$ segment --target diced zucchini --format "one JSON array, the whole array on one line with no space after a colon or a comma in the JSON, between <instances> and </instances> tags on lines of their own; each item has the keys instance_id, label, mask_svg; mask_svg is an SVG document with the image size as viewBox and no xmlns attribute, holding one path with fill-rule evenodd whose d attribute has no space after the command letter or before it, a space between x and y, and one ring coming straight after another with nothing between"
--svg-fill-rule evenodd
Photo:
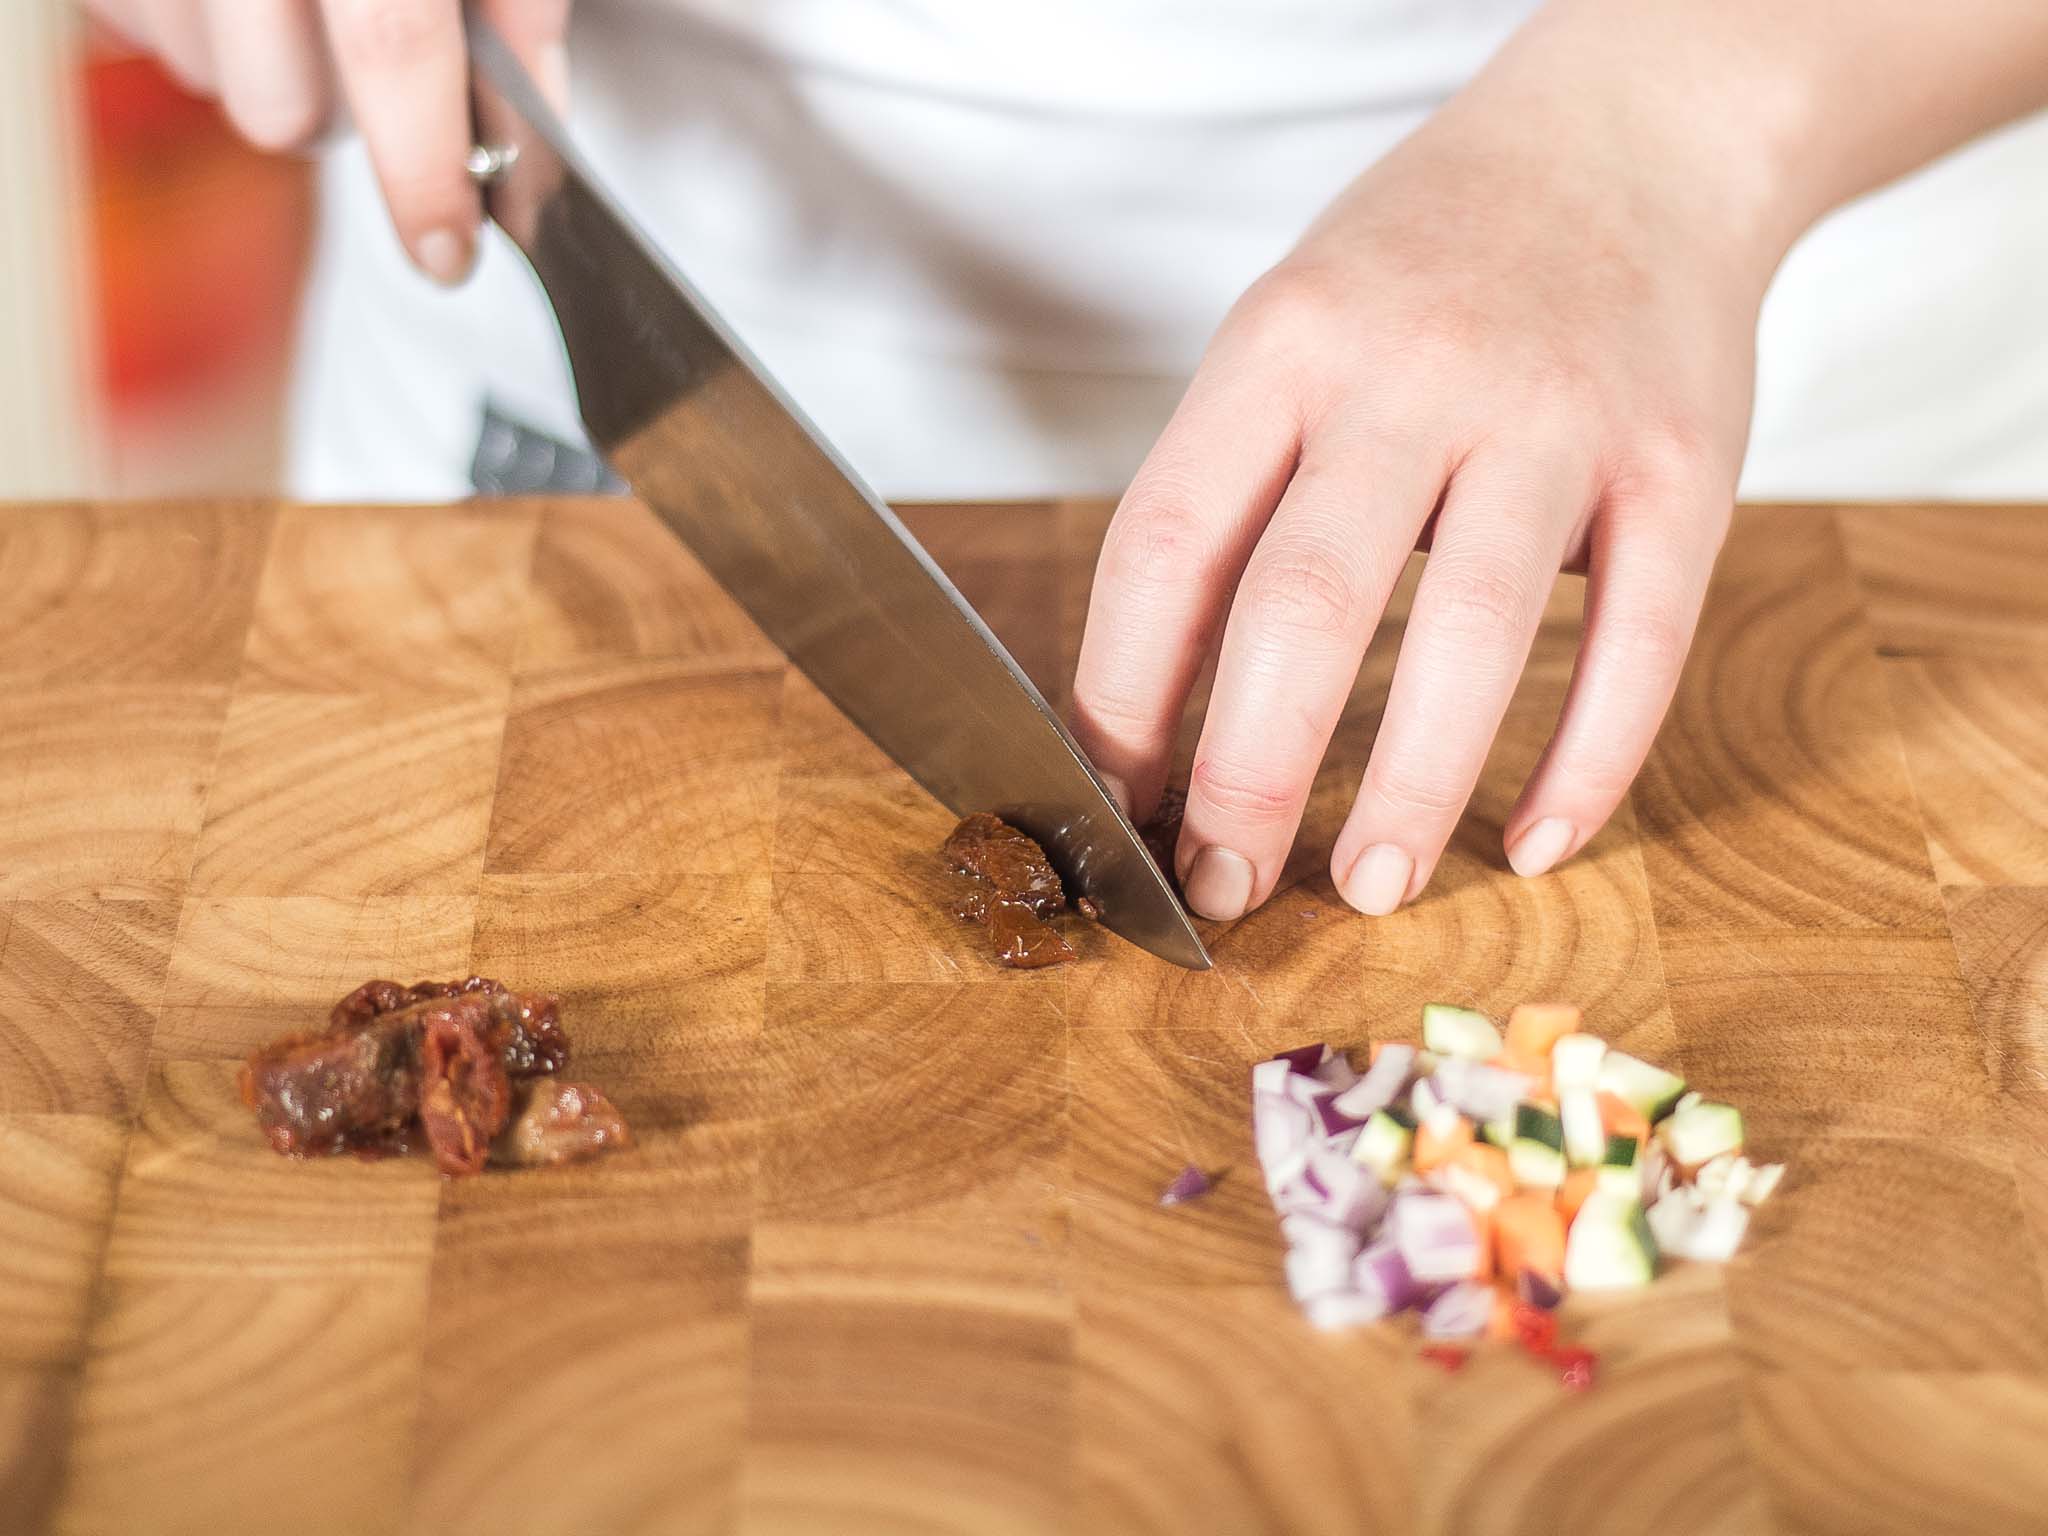
<instances>
[{"instance_id":1,"label":"diced zucchini","mask_svg":"<svg viewBox=\"0 0 2048 1536\"><path fill-rule=\"evenodd\" d=\"M1559 1115L1538 1104L1525 1102L1517 1106L1515 1121L1515 1140L1534 1140L1554 1150L1562 1151L1564 1144L1562 1124Z\"/></svg>"},{"instance_id":2,"label":"diced zucchini","mask_svg":"<svg viewBox=\"0 0 2048 1536\"><path fill-rule=\"evenodd\" d=\"M1567 1238L1564 1278L1570 1291L1629 1288L1647 1285L1654 1278L1657 1250L1642 1204L1632 1195L1597 1185L1587 1197L1572 1224Z\"/></svg>"},{"instance_id":3,"label":"diced zucchini","mask_svg":"<svg viewBox=\"0 0 2048 1536\"><path fill-rule=\"evenodd\" d=\"M1534 1188L1554 1189L1562 1185L1567 1170L1563 1148L1563 1128L1559 1116L1541 1105L1525 1102L1517 1107L1515 1136L1508 1148L1510 1172L1518 1185Z\"/></svg>"},{"instance_id":4,"label":"diced zucchini","mask_svg":"<svg viewBox=\"0 0 2048 1536\"><path fill-rule=\"evenodd\" d=\"M1596 1188L1611 1189L1637 1199L1641 1197L1641 1174L1636 1164L1639 1144L1633 1137L1609 1136L1606 1142L1606 1151L1598 1167L1596 1181Z\"/></svg>"},{"instance_id":5,"label":"diced zucchini","mask_svg":"<svg viewBox=\"0 0 2048 1536\"><path fill-rule=\"evenodd\" d=\"M1687 1089L1683 1079L1626 1053L1610 1049L1605 1053L1599 1069L1598 1089L1612 1093L1635 1109L1649 1122L1655 1123L1669 1113Z\"/></svg>"},{"instance_id":6,"label":"diced zucchini","mask_svg":"<svg viewBox=\"0 0 2048 1536\"><path fill-rule=\"evenodd\" d=\"M1512 1113L1484 1123L1478 1127L1478 1137L1504 1150L1511 1146L1515 1132L1515 1118Z\"/></svg>"},{"instance_id":7,"label":"diced zucchini","mask_svg":"<svg viewBox=\"0 0 2048 1536\"><path fill-rule=\"evenodd\" d=\"M1399 1125L1411 1132L1417 1128L1418 1123L1408 1104L1398 1099L1385 1106L1382 1112L1391 1118Z\"/></svg>"},{"instance_id":8,"label":"diced zucchini","mask_svg":"<svg viewBox=\"0 0 2048 1536\"><path fill-rule=\"evenodd\" d=\"M1559 1116L1562 1126L1563 1148L1570 1164L1575 1167L1597 1166L1606 1155L1607 1138L1593 1089L1582 1089L1559 1091Z\"/></svg>"},{"instance_id":9,"label":"diced zucchini","mask_svg":"<svg viewBox=\"0 0 2048 1536\"><path fill-rule=\"evenodd\" d=\"M1563 1184L1566 1174L1566 1163L1562 1151L1539 1141L1517 1137L1508 1150L1510 1172L1517 1185L1528 1188L1555 1190Z\"/></svg>"},{"instance_id":10,"label":"diced zucchini","mask_svg":"<svg viewBox=\"0 0 2048 1536\"><path fill-rule=\"evenodd\" d=\"M1552 1082L1559 1095L1574 1089L1598 1089L1601 1063L1608 1049L1604 1040L1592 1034L1576 1032L1560 1037L1553 1045L1550 1058Z\"/></svg>"},{"instance_id":11,"label":"diced zucchini","mask_svg":"<svg viewBox=\"0 0 2048 1536\"><path fill-rule=\"evenodd\" d=\"M1672 1159L1684 1168L1697 1168L1722 1155L1739 1153L1743 1145L1743 1124L1740 1112L1730 1106L1703 1101L1676 1111L1659 1130Z\"/></svg>"},{"instance_id":12,"label":"diced zucchini","mask_svg":"<svg viewBox=\"0 0 2048 1536\"><path fill-rule=\"evenodd\" d=\"M1413 1130L1383 1110L1368 1118L1352 1148L1351 1155L1354 1161L1374 1173L1383 1185L1393 1185L1408 1166Z\"/></svg>"},{"instance_id":13,"label":"diced zucchini","mask_svg":"<svg viewBox=\"0 0 2048 1536\"><path fill-rule=\"evenodd\" d=\"M1425 1047L1441 1055L1484 1061L1499 1054L1503 1048L1502 1037L1490 1019L1477 1011L1440 1003L1430 1003L1422 1008L1422 1027Z\"/></svg>"}]
</instances>

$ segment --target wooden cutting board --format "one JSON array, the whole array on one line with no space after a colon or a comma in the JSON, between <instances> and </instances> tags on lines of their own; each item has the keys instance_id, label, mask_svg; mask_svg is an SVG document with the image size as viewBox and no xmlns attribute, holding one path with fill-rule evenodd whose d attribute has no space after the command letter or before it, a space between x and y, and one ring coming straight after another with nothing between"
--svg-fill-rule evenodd
<instances>
[{"instance_id":1,"label":"wooden cutting board","mask_svg":"<svg viewBox=\"0 0 2048 1536\"><path fill-rule=\"evenodd\" d=\"M1374 644L1283 891L1246 921L1209 930L1217 969L1186 974L1090 929L1081 964L1041 975L999 973L939 907L934 851L950 820L859 737L631 503L575 501L407 510L61 506L0 509L0 1528L74 1533L691 1532L2015 1532L2048 1528L2048 509L1750 509L1740 516L1671 722L1628 805L1581 859L1535 882L1505 872L1500 822L1559 708L1577 630L1578 583L1563 584L1472 811L1426 898L1385 922L1349 914L1322 870L1384 697L1397 635ZM1313 1334L1281 1289L1277 1230L1249 1160L1247 1066L1282 1045L1404 1036L1436 997L1502 1010L1524 998L1578 999L1599 1030L1745 1108L1754 1149L1792 1169L1734 1265L1678 1268L1645 1294L1571 1306L1568 1325L1601 1353L1600 1386L1578 1399L1505 1348L1445 1376L1396 1329ZM476 972L563 992L581 1069L614 1089L641 1132L641 1150L594 1167L443 1183L424 1162L291 1164L268 1153L231 1092L236 1058L364 979ZM1037 505L920 512L917 528L1054 697L1070 667L1105 508ZM1162 1212L1155 1194L1185 1162L1230 1170L1211 1199Z\"/></svg>"}]
</instances>

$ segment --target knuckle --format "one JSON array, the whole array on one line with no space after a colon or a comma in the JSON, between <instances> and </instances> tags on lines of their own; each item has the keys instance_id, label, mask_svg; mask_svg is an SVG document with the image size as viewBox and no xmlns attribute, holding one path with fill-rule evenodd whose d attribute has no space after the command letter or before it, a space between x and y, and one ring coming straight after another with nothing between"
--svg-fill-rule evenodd
<instances>
[{"instance_id":1,"label":"knuckle","mask_svg":"<svg viewBox=\"0 0 2048 1536\"><path fill-rule=\"evenodd\" d=\"M1284 772L1229 758L1213 757L1197 759L1190 780L1189 797L1235 822L1264 824L1288 820L1295 815L1302 794L1299 786Z\"/></svg>"},{"instance_id":2,"label":"knuckle","mask_svg":"<svg viewBox=\"0 0 2048 1536\"><path fill-rule=\"evenodd\" d=\"M1533 602L1529 582L1500 566L1475 564L1439 568L1434 582L1428 582L1428 609L1430 620L1454 635L1492 639L1521 628ZM1425 567L1425 582L1430 574Z\"/></svg>"},{"instance_id":3,"label":"knuckle","mask_svg":"<svg viewBox=\"0 0 2048 1536\"><path fill-rule=\"evenodd\" d=\"M1605 662L1616 667L1621 675L1662 679L1678 671L1690 646L1691 628L1666 609L1647 608L1611 616L1599 628L1598 645Z\"/></svg>"},{"instance_id":4,"label":"knuckle","mask_svg":"<svg viewBox=\"0 0 2048 1536\"><path fill-rule=\"evenodd\" d=\"M351 0L342 8L340 38L351 58L360 65L380 69L409 64L430 47L445 28L444 7L429 0Z\"/></svg>"},{"instance_id":5,"label":"knuckle","mask_svg":"<svg viewBox=\"0 0 2048 1536\"><path fill-rule=\"evenodd\" d=\"M1100 577L1110 585L1149 590L1174 585L1192 578L1211 557L1215 540L1190 499L1171 488L1130 499L1114 518L1105 537L1100 562Z\"/></svg>"},{"instance_id":6,"label":"knuckle","mask_svg":"<svg viewBox=\"0 0 2048 1536\"><path fill-rule=\"evenodd\" d=\"M224 104L231 122L244 137L259 147L274 151L288 151L306 147L318 137L325 124L325 104L307 94L264 89L238 89L229 91Z\"/></svg>"},{"instance_id":7,"label":"knuckle","mask_svg":"<svg viewBox=\"0 0 2048 1536\"><path fill-rule=\"evenodd\" d=\"M1326 339L1337 323L1345 301L1345 287L1331 272L1310 263L1291 262L1272 269L1253 284L1241 302L1238 321L1254 350L1282 359L1294 358Z\"/></svg>"},{"instance_id":8,"label":"knuckle","mask_svg":"<svg viewBox=\"0 0 2048 1536\"><path fill-rule=\"evenodd\" d=\"M1624 760L1609 752L1599 752L1574 760L1571 765L1572 783L1575 796L1586 803L1611 806L1618 803L1628 790L1639 767L1639 762Z\"/></svg>"},{"instance_id":9,"label":"knuckle","mask_svg":"<svg viewBox=\"0 0 2048 1536\"><path fill-rule=\"evenodd\" d=\"M1458 814L1467 798L1466 790L1426 763L1406 756L1396 756L1384 761L1376 759L1369 765L1366 776L1368 787L1381 802L1397 813L1437 819Z\"/></svg>"},{"instance_id":10,"label":"knuckle","mask_svg":"<svg viewBox=\"0 0 2048 1536\"><path fill-rule=\"evenodd\" d=\"M1627 453L1616 476L1617 502L1649 512L1667 513L1679 506L1691 506L1710 498L1732 500L1733 488L1721 455L1701 432L1684 424L1668 423L1652 431Z\"/></svg>"},{"instance_id":11,"label":"knuckle","mask_svg":"<svg viewBox=\"0 0 2048 1536\"><path fill-rule=\"evenodd\" d=\"M1322 637L1342 637L1355 629L1363 606L1362 586L1348 561L1329 550L1293 542L1268 551L1262 549L1254 559L1239 592L1254 622L1286 633Z\"/></svg>"}]
</instances>

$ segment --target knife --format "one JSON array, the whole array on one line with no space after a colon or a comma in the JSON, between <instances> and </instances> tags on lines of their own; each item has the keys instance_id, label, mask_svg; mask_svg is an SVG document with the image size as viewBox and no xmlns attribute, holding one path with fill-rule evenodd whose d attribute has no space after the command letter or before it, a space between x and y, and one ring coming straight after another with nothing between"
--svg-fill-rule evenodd
<instances>
[{"instance_id":1,"label":"knife","mask_svg":"<svg viewBox=\"0 0 2048 1536\"><path fill-rule=\"evenodd\" d=\"M991 810L1040 842L1071 892L1090 898L1105 926L1156 955L1194 969L1211 962L1179 899L1080 749L1028 678L905 527L800 413L719 316L632 223L593 174L506 44L471 5L466 15L478 149L471 159L488 213L524 254L553 307L591 443L820 691L955 815Z\"/></svg>"}]
</instances>

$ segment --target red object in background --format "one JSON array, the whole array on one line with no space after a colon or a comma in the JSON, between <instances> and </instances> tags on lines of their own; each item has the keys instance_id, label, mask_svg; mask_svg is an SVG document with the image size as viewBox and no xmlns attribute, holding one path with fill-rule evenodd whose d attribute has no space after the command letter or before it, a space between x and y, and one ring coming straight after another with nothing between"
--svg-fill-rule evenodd
<instances>
[{"instance_id":1,"label":"red object in background","mask_svg":"<svg viewBox=\"0 0 2048 1536\"><path fill-rule=\"evenodd\" d=\"M85 88L104 395L116 410L187 396L259 365L274 366L288 346L309 244L313 203L310 164L302 159L264 154L239 141L214 104L184 93L151 59L96 51L85 62Z\"/></svg>"}]
</instances>

